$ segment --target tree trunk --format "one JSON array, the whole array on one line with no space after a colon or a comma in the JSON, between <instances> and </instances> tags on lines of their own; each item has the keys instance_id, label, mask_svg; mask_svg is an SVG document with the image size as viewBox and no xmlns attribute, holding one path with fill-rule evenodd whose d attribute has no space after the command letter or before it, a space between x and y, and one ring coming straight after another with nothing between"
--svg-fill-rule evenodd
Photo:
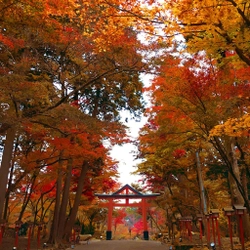
<instances>
[{"instance_id":1,"label":"tree trunk","mask_svg":"<svg viewBox=\"0 0 250 250\"><path fill-rule=\"evenodd\" d=\"M10 168L9 172L8 187L6 192L5 199L5 203L3 217L4 220L8 221L8 214L9 198L10 194L13 189L14 188L10 185L12 185L14 170L14 162L11 162L11 170ZM18 147L18 143L15 143L14 156L14 158Z\"/></svg>"},{"instance_id":2,"label":"tree trunk","mask_svg":"<svg viewBox=\"0 0 250 250\"><path fill-rule=\"evenodd\" d=\"M81 197L84 185L84 182L88 168L88 164L85 162L84 162L82 167L80 176L79 177L77 189L75 197L73 206L71 210L70 215L65 227L64 238L65 240L69 239L70 235L70 233L75 222L76 217L79 205L80 205Z\"/></svg>"},{"instance_id":3,"label":"tree trunk","mask_svg":"<svg viewBox=\"0 0 250 250\"><path fill-rule=\"evenodd\" d=\"M32 181L30 185L26 190L25 199L24 197L23 203L19 216L18 220L21 221L26 208L30 200L31 194L32 194L35 183L38 173L34 173L34 174L31 181Z\"/></svg>"},{"instance_id":4,"label":"tree trunk","mask_svg":"<svg viewBox=\"0 0 250 250\"><path fill-rule=\"evenodd\" d=\"M248 187L247 172L247 170L245 164L242 168L241 175L242 183L244 191L247 197L249 197ZM249 206L249 202L248 200L248 204Z\"/></svg>"},{"instance_id":5,"label":"tree trunk","mask_svg":"<svg viewBox=\"0 0 250 250\"><path fill-rule=\"evenodd\" d=\"M59 158L59 163L57 180L56 187L56 198L54 212L53 220L50 232L49 242L57 247L58 242L57 240L57 236L58 230L57 232L59 221L59 217L60 205L62 186L62 162ZM61 156L60 157L61 159Z\"/></svg>"},{"instance_id":6,"label":"tree trunk","mask_svg":"<svg viewBox=\"0 0 250 250\"><path fill-rule=\"evenodd\" d=\"M232 143L230 143L228 150L229 159L231 163L231 171L229 171L228 179L229 179L230 188L232 204L244 204L244 200L238 188L237 182L240 182L240 173L239 168L237 163L237 159L235 155L234 148L234 144Z\"/></svg>"},{"instance_id":7,"label":"tree trunk","mask_svg":"<svg viewBox=\"0 0 250 250\"><path fill-rule=\"evenodd\" d=\"M11 185L13 177L14 164L12 162L11 166L12 164L9 176L8 185L8 186L5 197L5 202L3 215L3 219L7 221L8 221L8 211L9 201L11 190Z\"/></svg>"},{"instance_id":8,"label":"tree trunk","mask_svg":"<svg viewBox=\"0 0 250 250\"><path fill-rule=\"evenodd\" d=\"M240 170L238 164L237 158L235 152L235 142L232 138L228 137L225 140L225 144L223 145L221 139L220 141L218 137L214 137L212 142L215 148L217 149L228 168L228 180L230 188L231 196L231 205L241 204L246 206L249 213L250 209L249 204L248 197L246 197L246 193L244 192L244 188L242 182L240 178ZM244 227L245 237L249 239L250 233L250 225L249 218L248 214L244 214Z\"/></svg>"},{"instance_id":9,"label":"tree trunk","mask_svg":"<svg viewBox=\"0 0 250 250\"><path fill-rule=\"evenodd\" d=\"M59 219L58 230L58 234L57 238L61 240L63 236L67 218L66 214L70 191L70 187L72 174L72 159L69 159L66 176L64 184L63 195L61 204L60 208Z\"/></svg>"},{"instance_id":10,"label":"tree trunk","mask_svg":"<svg viewBox=\"0 0 250 250\"><path fill-rule=\"evenodd\" d=\"M232 142L230 142L229 151L229 160L230 158L232 168L229 172L228 180L229 180L231 196L232 205L246 205L245 200L242 194L239 190L239 182L241 185L240 172L237 159L237 158L235 154L235 144ZM243 221L244 231L245 237L248 238L250 237L250 229L249 214L245 213Z\"/></svg>"},{"instance_id":11,"label":"tree trunk","mask_svg":"<svg viewBox=\"0 0 250 250\"><path fill-rule=\"evenodd\" d=\"M0 170L0 191L1 189L0 196L0 219L3 219L3 213L5 200L6 188L7 187L9 170L11 166L12 157L14 141L15 139L15 131L13 128L9 128L7 131L3 154L2 156L2 160Z\"/></svg>"}]
</instances>

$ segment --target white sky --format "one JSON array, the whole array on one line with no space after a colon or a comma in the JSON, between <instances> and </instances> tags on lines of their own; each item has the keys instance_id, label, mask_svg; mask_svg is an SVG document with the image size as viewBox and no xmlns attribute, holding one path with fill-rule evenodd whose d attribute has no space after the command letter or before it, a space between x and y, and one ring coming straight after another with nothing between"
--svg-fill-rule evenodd
<instances>
[{"instance_id":1,"label":"white sky","mask_svg":"<svg viewBox=\"0 0 250 250\"><path fill-rule=\"evenodd\" d=\"M135 183L140 179L143 177L139 176L133 175L130 173L136 170L136 165L141 162L139 161L141 160L135 160L135 153L132 151L136 151L138 149L132 144L128 143L121 146L117 145L113 147L112 152L111 150L110 156L116 160L119 161L118 167L118 171L120 175L120 177L118 180L122 185ZM129 127L129 131L128 135L130 136L132 140L137 138L140 129L146 122L146 117L142 117L140 122L133 120L128 119L128 123L124 124ZM152 80L153 76L149 75L142 75L142 79L143 83L144 86L148 86ZM149 103L148 97L144 95L145 100ZM129 117L129 113L125 113L124 117ZM148 105L150 104L145 104Z\"/></svg>"},{"instance_id":2,"label":"white sky","mask_svg":"<svg viewBox=\"0 0 250 250\"><path fill-rule=\"evenodd\" d=\"M128 143L121 146L117 145L113 147L110 156L116 160L119 161L118 166L118 171L120 175L120 177L118 180L122 185L135 183L142 177L134 175L130 173L136 170L136 165L141 161L139 160L135 160L135 154L136 153L132 152L137 150L136 146L130 143ZM133 120L126 124L129 128L130 133L128 134L130 135L132 140L136 138L137 138L139 130L143 125L145 122L146 118L142 118L142 122L137 122Z\"/></svg>"}]
</instances>

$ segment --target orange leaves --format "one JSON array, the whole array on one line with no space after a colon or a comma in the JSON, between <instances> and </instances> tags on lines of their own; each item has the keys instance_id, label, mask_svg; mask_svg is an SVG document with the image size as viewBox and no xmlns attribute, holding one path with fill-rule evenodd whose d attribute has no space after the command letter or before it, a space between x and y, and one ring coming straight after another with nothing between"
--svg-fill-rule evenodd
<instances>
[{"instance_id":1,"label":"orange leaves","mask_svg":"<svg viewBox=\"0 0 250 250\"><path fill-rule=\"evenodd\" d=\"M249 81L250 77L250 66L248 67L242 67L237 69L233 69L231 70L235 72L231 72L234 73L236 80L242 83L245 82Z\"/></svg>"},{"instance_id":2,"label":"orange leaves","mask_svg":"<svg viewBox=\"0 0 250 250\"><path fill-rule=\"evenodd\" d=\"M161 57L163 64L160 69L159 76L154 79L152 86L146 90L151 92L153 108L148 109L149 122L142 130L140 134L140 155L144 158L144 162L139 164L137 172L147 177L153 187L160 187L166 184L171 187L170 193L177 201L179 193L187 189L188 193L185 200L181 196L181 201L199 208L199 198L196 194L199 184L195 182L196 174L195 151L202 149L201 162L208 168L214 163L220 176L217 180L224 181L223 171L227 171L221 163L228 152L221 153L218 149L224 150L229 142L236 141L239 150L237 156L249 163L249 120L249 95L250 91L249 78L249 68L236 68L234 63L229 63L218 69L207 58L193 57L188 61L181 62L170 57ZM219 188L208 184L210 194L212 188ZM158 125L152 127L152 121ZM192 194L192 202L189 201ZM223 193L228 191L223 189Z\"/></svg>"},{"instance_id":3,"label":"orange leaves","mask_svg":"<svg viewBox=\"0 0 250 250\"><path fill-rule=\"evenodd\" d=\"M119 118L119 111L125 109L136 114L140 112L142 107L140 102L141 92L141 84L138 71L142 69L144 65L138 52L140 44L137 40L137 35L132 26L136 17L125 11L121 10L121 6L128 8L139 14L138 1L132 0L128 4L123 1L106 1L44 0L24 0L21 5L17 0L7 6L5 1L0 3L2 27L0 39L0 46L5 49L1 55L1 71L7 72L1 79L1 96L6 104L6 108L3 122L16 128L18 145L14 161L16 176L24 174L26 179L23 183L28 183L34 174L38 185L43 193L50 189L49 183L58 178L58 189L62 178L68 176L67 183L75 186L79 178L79 171L82 170L78 186L85 184L83 180L86 175L86 189L89 196L96 188L107 190L113 187L116 183L111 178L117 176L116 163L110 159L103 141L108 138L111 144L127 142L125 127L117 122ZM31 197L33 203L36 197L42 197L38 190L35 197ZM70 180L70 167L74 178Z\"/></svg>"},{"instance_id":4,"label":"orange leaves","mask_svg":"<svg viewBox=\"0 0 250 250\"><path fill-rule=\"evenodd\" d=\"M60 1L58 0L46 0L42 3L44 3L44 10L47 15L48 16L52 15L63 16L70 18L74 17L75 11L75 10L79 5L75 2L77 1L67 0Z\"/></svg>"},{"instance_id":5,"label":"orange leaves","mask_svg":"<svg viewBox=\"0 0 250 250\"><path fill-rule=\"evenodd\" d=\"M55 137L49 141L50 144L56 151L58 155L60 151L63 151L63 157L67 159L70 158L74 159L75 164L80 165L83 161L94 162L97 158L101 157L105 157L106 149L100 143L100 141L101 137L97 135L89 133L88 131L83 131L81 132L73 133L65 137Z\"/></svg>"},{"instance_id":6,"label":"orange leaves","mask_svg":"<svg viewBox=\"0 0 250 250\"><path fill-rule=\"evenodd\" d=\"M231 118L224 122L224 124L218 125L213 128L210 132L210 137L217 136L222 136L224 135L232 137L249 137L250 135L250 114L246 114L239 118Z\"/></svg>"}]
</instances>

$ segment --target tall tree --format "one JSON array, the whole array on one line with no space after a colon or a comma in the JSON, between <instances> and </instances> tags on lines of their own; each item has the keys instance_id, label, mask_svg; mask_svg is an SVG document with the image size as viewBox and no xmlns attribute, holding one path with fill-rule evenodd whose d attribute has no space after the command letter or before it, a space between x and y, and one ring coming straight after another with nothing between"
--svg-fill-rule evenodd
<instances>
[{"instance_id":1,"label":"tall tree","mask_svg":"<svg viewBox=\"0 0 250 250\"><path fill-rule=\"evenodd\" d=\"M0 18L2 22L0 35L1 57L1 64L0 68L1 76L0 93L1 97L0 128L2 138L6 137L0 171L0 181L3 191L6 187L11 163L15 165L14 174L22 172L23 182L28 181L34 170L38 170L39 174L33 184L40 181L44 172L48 173L48 166L52 166L56 183L55 210L53 225L55 234L51 233L51 242L60 242L63 236L67 239L72 226L76 217L77 211L87 179L105 173L106 183L104 189L115 184L109 179L116 174L113 162L107 156L108 151L101 146L103 140L108 138L111 143L122 143L125 131L123 126L119 123L120 116L119 111L125 109L138 116L142 110L141 98L142 94L142 84L139 78L139 72L146 70L139 51L141 44L137 39L137 33L131 26L136 18L131 15L124 17L124 12L116 6L122 6L119 1L109 2L89 1L85 2L65 1L40 1L26 0L21 3L14 0L9 3L3 0L0 4ZM23 138L19 144L19 153L17 158L13 158L12 154L14 142L17 138ZM4 205L5 192L0 192L0 213L1 218ZM20 216L21 217L32 198L31 193L27 193L27 199ZM67 203L73 182L75 186L73 198ZM74 179L70 174L74 171L78 172ZM131 6L137 7L137 1L132 1ZM13 184L19 178L13 178ZM37 155L40 147L41 154ZM60 215L64 217L61 221ZM109 166L113 171L108 170ZM65 226L61 227L63 222ZM59 228L64 230L55 230Z\"/></svg>"},{"instance_id":2,"label":"tall tree","mask_svg":"<svg viewBox=\"0 0 250 250\"><path fill-rule=\"evenodd\" d=\"M161 75L155 79L152 85L148 90L152 93L152 100L153 106L148 110L149 114L149 121L143 129L140 137L141 145L140 147L142 156L147 160L139 165L138 172L147 176L152 176L148 179L153 183L156 188L160 188L162 183L168 187L171 197L175 193L173 185L178 186L185 194L185 190L192 190L195 197L199 197L198 181L195 185L195 151L202 149L202 159L206 172L212 167L211 163L215 164L220 172L214 177L225 181L225 172L228 172L228 182L230 186L231 204L240 203L244 203L249 210L248 199L248 195L244 191L244 186L240 179L240 170L239 166L240 160L237 156L235 149L235 145L230 138L223 137L209 137L210 130L216 125L226 121L232 117L236 117L240 118L244 112L248 111L248 99L249 85L247 81L242 77L235 78L234 72L226 69L218 70L208 61L204 61L200 64L200 58L194 58L182 63L180 60L172 57L167 57L165 62L162 66ZM216 201L216 194L212 197L208 191L209 205L210 207L222 205ZM188 206L194 206L199 209L199 203L196 198L192 198L192 202ZM214 185L214 192L217 187L217 193L221 192L218 186ZM188 198L192 193L190 191L185 197L190 201ZM174 207L180 207L181 203L175 203ZM228 191L225 187L224 191L226 195ZM189 209L188 213L193 213ZM182 196L182 201L185 201Z\"/></svg>"}]
</instances>

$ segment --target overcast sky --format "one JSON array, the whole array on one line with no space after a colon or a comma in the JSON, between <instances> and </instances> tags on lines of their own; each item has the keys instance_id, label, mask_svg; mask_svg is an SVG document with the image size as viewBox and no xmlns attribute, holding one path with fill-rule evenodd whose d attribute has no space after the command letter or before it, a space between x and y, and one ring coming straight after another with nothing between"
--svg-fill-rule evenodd
<instances>
[{"instance_id":1,"label":"overcast sky","mask_svg":"<svg viewBox=\"0 0 250 250\"><path fill-rule=\"evenodd\" d=\"M135 176L130 173L136 170L136 164L140 163L140 161L135 159L133 151L135 151L138 149L132 144L127 143L122 146L117 145L112 149L111 153L111 157L120 162L118 163L119 168L118 170L120 175L120 179L119 180L123 185L127 184L136 183L140 178L141 180L141 176ZM141 121L139 122L133 119L128 119L128 122L125 122L125 125L129 127L129 131L128 135L131 136L132 140L137 138L140 128L146 123L146 119L145 117L141 117ZM144 87L149 86L153 77L153 76L148 74L146 75L141 75L141 79L143 83ZM147 102L146 106L149 106L150 104L149 98L145 94L143 99ZM126 117L129 117L129 113L124 112L124 122Z\"/></svg>"},{"instance_id":2,"label":"overcast sky","mask_svg":"<svg viewBox=\"0 0 250 250\"><path fill-rule=\"evenodd\" d=\"M128 184L136 183L141 177L139 176L133 175L130 173L136 170L135 166L141 161L137 160L134 160L134 155L135 155L133 151L137 150L136 146L130 143L128 143L121 146L117 145L112 149L111 153L111 157L120 162L118 163L119 168L118 169L120 176L119 180L123 185ZM130 123L126 126L130 126L129 127L130 132L129 134L133 140L137 138L140 127L144 125L145 119L141 119L143 120L141 122L137 122L133 120L128 122Z\"/></svg>"}]
</instances>

